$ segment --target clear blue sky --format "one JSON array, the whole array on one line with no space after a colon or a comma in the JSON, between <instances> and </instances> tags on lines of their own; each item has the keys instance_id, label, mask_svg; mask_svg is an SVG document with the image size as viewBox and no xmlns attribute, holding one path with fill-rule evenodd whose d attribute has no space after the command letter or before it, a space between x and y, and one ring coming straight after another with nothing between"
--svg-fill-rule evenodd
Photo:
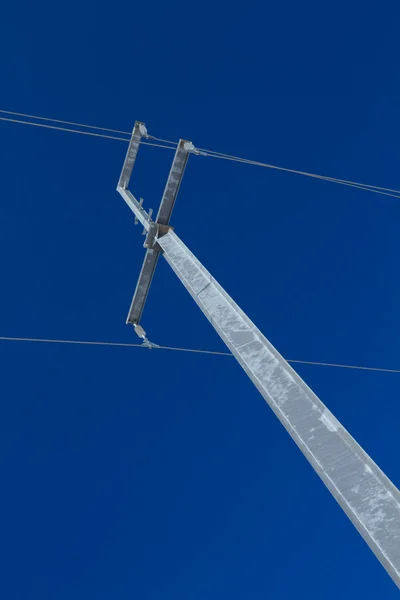
<instances>
[{"instance_id":1,"label":"clear blue sky","mask_svg":"<svg viewBox=\"0 0 400 600\"><path fill-rule=\"evenodd\" d=\"M0 502L0 596L6 600L229 600L397 598L396 588L236 363L229 358L107 348L27 345L1 342L0 470L2 483ZM1 108L128 130L136 119L145 120L151 133L169 139L190 138L196 145L294 168L399 189L398 147L400 136L398 60L399 51L396 3L350 6L346 3L230 3L102 3L73 1L64 5L23 2L2 7L0 44ZM398 274L400 203L396 200L282 173L192 156L172 220L179 235L286 357L399 368L400 290ZM0 335L135 342L135 337L125 320L143 257L142 239L129 210L114 191L126 149L123 143L0 122L1 183L0 224L1 282ZM303 366L297 370L398 486L400 482L399 457L400 376ZM163 261L159 266L143 320L152 340L162 344L222 350L221 342ZM131 188L156 210L172 157L167 151L142 148Z\"/></svg>"}]
</instances>

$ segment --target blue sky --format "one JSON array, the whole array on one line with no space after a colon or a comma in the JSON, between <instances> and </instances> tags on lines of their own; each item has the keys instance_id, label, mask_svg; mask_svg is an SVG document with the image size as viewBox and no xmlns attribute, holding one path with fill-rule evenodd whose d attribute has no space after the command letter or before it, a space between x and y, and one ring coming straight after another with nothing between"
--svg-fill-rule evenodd
<instances>
[{"instance_id":1,"label":"blue sky","mask_svg":"<svg viewBox=\"0 0 400 600\"><path fill-rule=\"evenodd\" d=\"M1 375L0 464L3 485L0 522L1 596L11 600L205 599L324 598L395 598L395 586L235 362L229 358L108 348L31 345L0 343ZM38 6L24 2L3 7L0 29L1 108L129 131L136 119L146 121L151 134L169 139L188 138L198 146L294 168L398 189L398 142L400 136L397 21L395 2L376 7L293 3L253 5L165 3L132 4L70 3L63 8L45 2ZM272 171L191 156L173 218L176 231L280 351L288 358L399 368L400 296L398 273L400 204L394 199ZM1 183L0 224L1 280L0 335L137 342L125 320L143 257L142 239L129 211L115 191L126 148L122 143L0 122ZM302 366L298 371L395 483L399 486L398 437L400 380L399 376ZM224 349L217 336L166 265L161 260L142 321L153 341L166 345ZM132 180L132 190L156 210L172 157L167 151L143 147Z\"/></svg>"}]
</instances>

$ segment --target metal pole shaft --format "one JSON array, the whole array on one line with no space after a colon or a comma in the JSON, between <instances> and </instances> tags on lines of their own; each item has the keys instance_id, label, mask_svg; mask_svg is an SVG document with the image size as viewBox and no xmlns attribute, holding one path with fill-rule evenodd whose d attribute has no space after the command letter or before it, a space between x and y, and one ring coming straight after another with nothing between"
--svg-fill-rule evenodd
<instances>
[{"instance_id":1,"label":"metal pole shaft","mask_svg":"<svg viewBox=\"0 0 400 600\"><path fill-rule=\"evenodd\" d=\"M396 584L400 589L400 492L305 383L176 235L172 230L160 238L158 242L164 252L164 257L281 422Z\"/></svg>"}]
</instances>

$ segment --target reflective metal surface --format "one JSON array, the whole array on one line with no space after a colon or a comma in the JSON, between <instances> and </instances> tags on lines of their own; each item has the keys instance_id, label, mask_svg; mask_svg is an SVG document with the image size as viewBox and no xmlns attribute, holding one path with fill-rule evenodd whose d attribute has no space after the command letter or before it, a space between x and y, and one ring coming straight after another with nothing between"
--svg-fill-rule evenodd
<instances>
[{"instance_id":1,"label":"reflective metal surface","mask_svg":"<svg viewBox=\"0 0 400 600\"><path fill-rule=\"evenodd\" d=\"M133 298L126 322L134 325L139 323L141 318L144 307L158 260L160 252L153 249L148 249L146 253Z\"/></svg>"},{"instance_id":2,"label":"reflective metal surface","mask_svg":"<svg viewBox=\"0 0 400 600\"><path fill-rule=\"evenodd\" d=\"M136 121L134 127L126 156L119 181L118 183L118 187L126 188L128 187L132 171L136 158L140 143L141 139L144 135L147 135L147 131L144 123Z\"/></svg>"},{"instance_id":3,"label":"reflective metal surface","mask_svg":"<svg viewBox=\"0 0 400 600\"><path fill-rule=\"evenodd\" d=\"M130 191L120 187L117 187L117 190L127 204L134 214L137 221L141 223L146 231L149 231L151 225L149 216L147 212L143 209L140 203L133 195Z\"/></svg>"},{"instance_id":4,"label":"reflective metal surface","mask_svg":"<svg viewBox=\"0 0 400 600\"><path fill-rule=\"evenodd\" d=\"M133 212L135 216L135 223L141 222L148 235L145 243L147 250L141 271L126 322L135 325L139 324L158 260L160 247L153 248L154 236L157 230L151 219L152 211L146 212L142 206L142 200L138 201L127 188L141 139L145 131L144 124L136 122L120 179L117 190ZM180 139L174 158L168 178L156 220L157 225L168 226L187 162L192 144Z\"/></svg>"},{"instance_id":5,"label":"reflective metal surface","mask_svg":"<svg viewBox=\"0 0 400 600\"><path fill-rule=\"evenodd\" d=\"M170 220L170 219L182 179L189 155L189 151L184 147L189 145L185 140L180 140L177 148L165 188L156 220L157 224L168 225Z\"/></svg>"},{"instance_id":6,"label":"reflective metal surface","mask_svg":"<svg viewBox=\"0 0 400 600\"><path fill-rule=\"evenodd\" d=\"M164 257L281 422L337 501L396 583L400 588L400 492L292 368L174 233L170 231L157 241L164 251Z\"/></svg>"}]
</instances>

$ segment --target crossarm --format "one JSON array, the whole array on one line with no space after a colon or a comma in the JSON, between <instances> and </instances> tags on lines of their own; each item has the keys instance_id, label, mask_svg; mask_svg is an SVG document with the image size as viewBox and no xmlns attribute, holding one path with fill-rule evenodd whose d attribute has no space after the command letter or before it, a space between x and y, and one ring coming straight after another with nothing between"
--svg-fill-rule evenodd
<instances>
[{"instance_id":1,"label":"crossarm","mask_svg":"<svg viewBox=\"0 0 400 600\"><path fill-rule=\"evenodd\" d=\"M153 249L148 249L146 253L133 298L127 319L127 324L135 325L139 324L150 287L158 260L160 253Z\"/></svg>"}]
</instances>

